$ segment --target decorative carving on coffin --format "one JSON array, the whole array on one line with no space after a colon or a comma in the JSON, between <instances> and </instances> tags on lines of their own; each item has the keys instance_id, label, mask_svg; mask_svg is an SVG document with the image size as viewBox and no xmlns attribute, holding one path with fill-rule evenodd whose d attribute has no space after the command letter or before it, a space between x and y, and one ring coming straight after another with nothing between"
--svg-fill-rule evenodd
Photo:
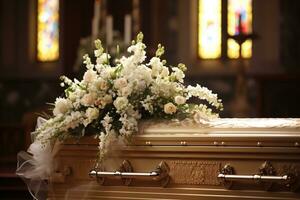
<instances>
[{"instance_id":1,"label":"decorative carving on coffin","mask_svg":"<svg viewBox=\"0 0 300 200\"><path fill-rule=\"evenodd\" d=\"M273 166L269 161L265 161L261 166L259 169L259 175L265 175L274 176L276 175L276 171L274 167ZM271 190L273 186L273 182L263 182L263 184L264 190L268 191L272 191Z\"/></svg>"},{"instance_id":2,"label":"decorative carving on coffin","mask_svg":"<svg viewBox=\"0 0 300 200\"><path fill-rule=\"evenodd\" d=\"M286 188L287 186L291 191L295 192L299 191L300 187L300 164L284 164L278 167L278 174L289 174L287 175L291 178L290 179L286 184Z\"/></svg>"},{"instance_id":3,"label":"decorative carving on coffin","mask_svg":"<svg viewBox=\"0 0 300 200\"><path fill-rule=\"evenodd\" d=\"M185 160L184 160L174 160L170 161L167 161L167 163L170 168L170 172L169 174L173 183L180 184L201 185L220 185L220 183L217 178L217 175L220 168L221 164L220 162L208 161Z\"/></svg>"}]
</instances>

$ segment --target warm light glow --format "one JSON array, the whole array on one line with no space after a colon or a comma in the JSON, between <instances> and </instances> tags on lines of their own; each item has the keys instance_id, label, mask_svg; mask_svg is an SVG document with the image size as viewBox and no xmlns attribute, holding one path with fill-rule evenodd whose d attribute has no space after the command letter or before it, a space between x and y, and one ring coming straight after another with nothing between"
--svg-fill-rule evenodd
<instances>
[{"instance_id":1,"label":"warm light glow","mask_svg":"<svg viewBox=\"0 0 300 200\"><path fill-rule=\"evenodd\" d=\"M40 61L54 61L58 59L59 57L59 0L38 0L38 4L37 35L37 59Z\"/></svg>"},{"instance_id":2,"label":"warm light glow","mask_svg":"<svg viewBox=\"0 0 300 200\"><path fill-rule=\"evenodd\" d=\"M230 35L234 35L239 33L239 17L241 14L241 19L242 31L245 33L251 33L252 31L252 0L228 0L228 34ZM228 39L227 44L227 54L229 58L239 58L239 45L232 39ZM248 39L250 40L248 40L242 44L242 57L245 58L250 58L252 55L252 40Z\"/></svg>"},{"instance_id":3,"label":"warm light glow","mask_svg":"<svg viewBox=\"0 0 300 200\"><path fill-rule=\"evenodd\" d=\"M219 58L221 55L221 0L199 0L198 9L198 45L198 49L199 57L205 59L210 59Z\"/></svg>"}]
</instances>

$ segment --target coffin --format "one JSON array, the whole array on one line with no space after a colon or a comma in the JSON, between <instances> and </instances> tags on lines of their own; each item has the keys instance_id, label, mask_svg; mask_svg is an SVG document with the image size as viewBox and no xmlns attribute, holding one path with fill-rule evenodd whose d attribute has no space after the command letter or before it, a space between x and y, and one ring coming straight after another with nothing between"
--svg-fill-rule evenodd
<instances>
[{"instance_id":1,"label":"coffin","mask_svg":"<svg viewBox=\"0 0 300 200\"><path fill-rule=\"evenodd\" d=\"M68 140L63 143L56 157L56 169L50 178L51 186L49 190L49 199L198 199L281 199L300 199L299 187L300 179L300 119L220 119L207 124L194 124L190 122L172 122L168 121L154 122L143 122L140 126L140 131L134 138L132 143L125 147L114 149L109 157L102 166L95 166L98 141L88 137L77 140Z\"/></svg>"}]
</instances>

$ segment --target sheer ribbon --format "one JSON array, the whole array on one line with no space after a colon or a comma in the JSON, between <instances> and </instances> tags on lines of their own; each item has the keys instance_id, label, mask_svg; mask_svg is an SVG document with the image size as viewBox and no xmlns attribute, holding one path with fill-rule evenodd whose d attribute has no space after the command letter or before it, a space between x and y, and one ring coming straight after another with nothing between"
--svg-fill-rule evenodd
<instances>
[{"instance_id":1,"label":"sheer ribbon","mask_svg":"<svg viewBox=\"0 0 300 200\"><path fill-rule=\"evenodd\" d=\"M31 138L33 142L28 149L27 152L22 151L18 153L17 158L17 167L16 174L23 179L27 186L28 190L32 197L36 200L43 200L47 198L47 192L49 188L48 181L47 181L50 175L54 168L54 156L57 151L59 145L55 144L54 147L48 142L42 144L40 140L35 140L35 135L31 132ZM39 117L37 120L37 127L41 126L46 120Z\"/></svg>"}]
</instances>

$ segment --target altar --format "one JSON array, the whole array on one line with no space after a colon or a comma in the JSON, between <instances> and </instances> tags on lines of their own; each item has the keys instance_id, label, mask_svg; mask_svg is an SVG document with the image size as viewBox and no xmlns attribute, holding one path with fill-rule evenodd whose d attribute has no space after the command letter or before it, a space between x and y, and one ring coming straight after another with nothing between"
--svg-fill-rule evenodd
<instances>
[{"instance_id":1,"label":"altar","mask_svg":"<svg viewBox=\"0 0 300 200\"><path fill-rule=\"evenodd\" d=\"M299 188L300 184L300 119L232 119L226 118L212 121L206 124L196 124L188 121L184 122L175 122L167 121L153 122L149 121L140 123L139 132L134 138L131 144L113 150L101 166L95 166L95 161L98 150L98 142L90 137L85 137L78 140L66 140L55 157L56 168L50 179L51 185L49 189L49 199L221 199L296 199L300 198Z\"/></svg>"}]
</instances>

